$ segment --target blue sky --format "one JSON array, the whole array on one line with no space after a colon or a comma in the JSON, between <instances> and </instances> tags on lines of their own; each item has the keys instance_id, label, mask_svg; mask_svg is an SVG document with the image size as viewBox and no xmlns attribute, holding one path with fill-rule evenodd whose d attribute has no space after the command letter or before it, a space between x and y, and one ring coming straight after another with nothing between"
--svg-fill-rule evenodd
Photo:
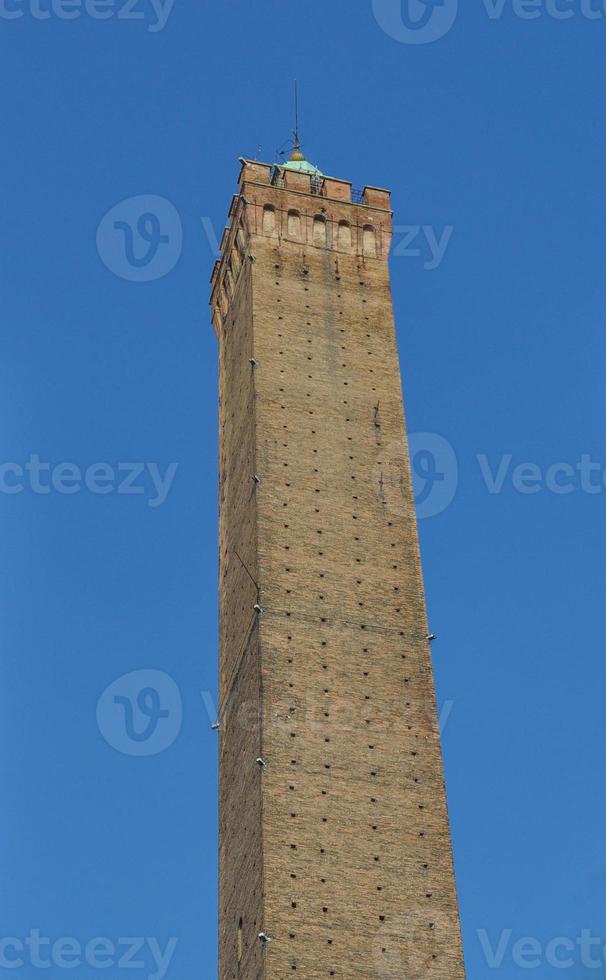
<instances>
[{"instance_id":1,"label":"blue sky","mask_svg":"<svg viewBox=\"0 0 606 980\"><path fill-rule=\"evenodd\" d=\"M216 682L216 344L207 309L213 233L220 234L236 184L239 154L272 160L292 127L292 78L299 78L304 147L325 173L392 189L397 235L391 266L409 428L415 437L421 537L439 702L443 708L446 775L469 978L518 978L533 963L536 977L564 976L606 978L606 958L582 936L606 937L606 848L603 831L603 683L605 331L604 112L606 14L600 0L453 3L435 11L411 0L407 28L397 0L225 4L108 0L97 6L46 0L4 0L0 5L0 60L2 75L0 396L2 400L0 772L0 935L25 944L2 949L16 977L33 978L50 955L49 977L64 975L68 946L36 948L34 935L81 944L80 976L119 975L124 937L150 937L167 956L166 977L216 976L216 736L209 730ZM159 975L156 948L145 939L138 976ZM490 970L489 953L501 940L500 967Z\"/></svg>"}]
</instances>

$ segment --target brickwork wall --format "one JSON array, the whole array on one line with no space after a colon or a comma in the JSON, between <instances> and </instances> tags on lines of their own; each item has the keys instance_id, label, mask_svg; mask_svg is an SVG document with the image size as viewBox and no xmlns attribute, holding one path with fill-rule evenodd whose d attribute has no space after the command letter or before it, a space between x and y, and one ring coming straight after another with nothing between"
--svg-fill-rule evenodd
<instances>
[{"instance_id":1,"label":"brickwork wall","mask_svg":"<svg viewBox=\"0 0 606 980\"><path fill-rule=\"evenodd\" d=\"M219 696L221 726L220 739L220 814L219 975L222 980L257 980L264 976L263 951L257 938L262 926L262 849L261 784L256 760L260 754L260 656L257 614L254 609L257 599L257 528L254 474L255 440L254 391L252 356L252 283L249 262L243 262L234 283L221 337L219 369L220 477L219 497L220 509L220 651Z\"/></svg>"},{"instance_id":2,"label":"brickwork wall","mask_svg":"<svg viewBox=\"0 0 606 980\"><path fill-rule=\"evenodd\" d=\"M290 186L270 186L268 169L244 166L241 205L223 252L229 254L232 240L247 243L236 288L219 307L226 260L215 271L213 296L221 350L222 469L230 472L231 493L222 496L222 687L225 703L248 702L247 720L233 719L222 734L221 911L221 980L302 977L464 979L464 972L416 524L408 461L388 267L391 221L387 191L366 190L366 205L354 204L346 181L324 185L324 196L307 192L300 178ZM237 963L239 903L271 938ZM230 543L239 542L255 581L231 563ZM253 638L239 668L236 649L253 611ZM255 621L253 607L257 598L263 611ZM254 764L258 753L266 769Z\"/></svg>"}]
</instances>

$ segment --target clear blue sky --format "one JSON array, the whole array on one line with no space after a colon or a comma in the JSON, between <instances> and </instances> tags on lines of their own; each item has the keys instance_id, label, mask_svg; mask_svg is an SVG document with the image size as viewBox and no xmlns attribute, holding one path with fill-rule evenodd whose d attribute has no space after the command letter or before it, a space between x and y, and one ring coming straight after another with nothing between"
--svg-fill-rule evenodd
<instances>
[{"instance_id":1,"label":"clear blue sky","mask_svg":"<svg viewBox=\"0 0 606 980\"><path fill-rule=\"evenodd\" d=\"M469 978L479 980L490 973L478 930L495 946L503 930L513 930L497 975L505 980L527 975L513 944L527 935L542 945L562 935L575 943L585 929L606 940L604 808L604 565L605 155L604 114L606 17L602 8L574 2L516 10L466 1L444 37L408 44L396 3L342 0L277 3L176 1L162 30L150 0L138 0L143 19L125 17L124 0L67 21L59 10L42 19L50 0L5 0L0 6L0 60L2 77L0 389L3 487L22 486L21 493L1 492L0 937L75 937L83 946L93 938L154 937L163 950L171 936L178 939L167 977L210 980L216 976L216 741L201 692L216 690L216 619L216 342L208 317L209 227L220 233L236 183L239 154L272 159L291 128L291 79L301 82L303 140L311 158L329 174L393 189L395 223L428 231L399 233L392 275L410 432L437 433L450 443L458 464L458 484L450 506L420 523L439 701L450 711L443 739ZM111 683L134 671L161 671L172 717L157 719L149 690L140 703L167 746L119 736L135 688L101 696ZM138 259L126 267L118 249L135 221L137 202L101 223L112 207L139 195L158 195L174 206L146 202L171 241L158 244L154 222L141 225ZM420 492L430 459L450 494L455 488L452 461L418 455ZM151 466L133 480L143 493L118 493L117 466L135 462ZM589 968L578 945L563 976L606 978L606 965ZM154 248L174 253L162 277L140 282ZM555 463L581 464L584 455L598 465L589 475L570 470L549 471ZM453 14L452 0L437 13L411 0L412 18ZM562 976L542 949L534 976ZM38 977L29 945L15 977ZM178 463L165 499L153 482ZM430 244L433 238L448 244L435 269ZM487 487L502 460L500 493ZM85 964L76 975L96 978L100 969ZM515 468L528 461L540 469L525 475ZM56 962L46 976L65 975ZM572 490L556 494L554 479Z\"/></svg>"}]
</instances>

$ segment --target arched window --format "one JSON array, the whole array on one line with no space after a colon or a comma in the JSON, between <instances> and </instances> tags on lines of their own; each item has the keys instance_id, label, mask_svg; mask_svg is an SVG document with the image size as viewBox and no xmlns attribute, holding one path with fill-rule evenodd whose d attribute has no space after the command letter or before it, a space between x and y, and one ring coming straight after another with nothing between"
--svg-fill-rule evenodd
<instances>
[{"instance_id":1,"label":"arched window","mask_svg":"<svg viewBox=\"0 0 606 980\"><path fill-rule=\"evenodd\" d=\"M363 230L363 254L373 257L376 257L377 252L376 247L376 234L374 229L371 225L366 225Z\"/></svg>"},{"instance_id":2,"label":"arched window","mask_svg":"<svg viewBox=\"0 0 606 980\"><path fill-rule=\"evenodd\" d=\"M317 245L327 245L327 222L323 215L317 215L314 217L313 230L313 242Z\"/></svg>"},{"instance_id":3,"label":"arched window","mask_svg":"<svg viewBox=\"0 0 606 980\"><path fill-rule=\"evenodd\" d=\"M301 238L301 218L299 212L294 210L288 211L287 230L288 236L292 238Z\"/></svg>"},{"instance_id":4,"label":"arched window","mask_svg":"<svg viewBox=\"0 0 606 980\"><path fill-rule=\"evenodd\" d=\"M275 232L276 222L276 216L274 207L270 205L265 205L263 211L263 233L270 235Z\"/></svg>"},{"instance_id":5,"label":"arched window","mask_svg":"<svg viewBox=\"0 0 606 980\"><path fill-rule=\"evenodd\" d=\"M351 229L349 223L345 221L340 221L338 229L338 238L339 248L345 250L350 250L352 241L351 234Z\"/></svg>"}]
</instances>

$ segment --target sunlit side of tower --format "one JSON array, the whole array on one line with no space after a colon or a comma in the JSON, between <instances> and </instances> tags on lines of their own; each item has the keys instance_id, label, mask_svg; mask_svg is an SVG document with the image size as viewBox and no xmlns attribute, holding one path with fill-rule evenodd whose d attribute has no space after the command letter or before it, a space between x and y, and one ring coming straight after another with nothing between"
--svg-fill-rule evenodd
<instances>
[{"instance_id":1,"label":"sunlit side of tower","mask_svg":"<svg viewBox=\"0 0 606 980\"><path fill-rule=\"evenodd\" d=\"M212 315L220 346L220 980L275 980L290 977L464 979L464 970L420 560L408 458L388 267L392 227L389 191L368 187L356 193L348 181L325 177L296 150L284 167L242 159L239 193L234 197L212 280Z\"/></svg>"}]
</instances>

